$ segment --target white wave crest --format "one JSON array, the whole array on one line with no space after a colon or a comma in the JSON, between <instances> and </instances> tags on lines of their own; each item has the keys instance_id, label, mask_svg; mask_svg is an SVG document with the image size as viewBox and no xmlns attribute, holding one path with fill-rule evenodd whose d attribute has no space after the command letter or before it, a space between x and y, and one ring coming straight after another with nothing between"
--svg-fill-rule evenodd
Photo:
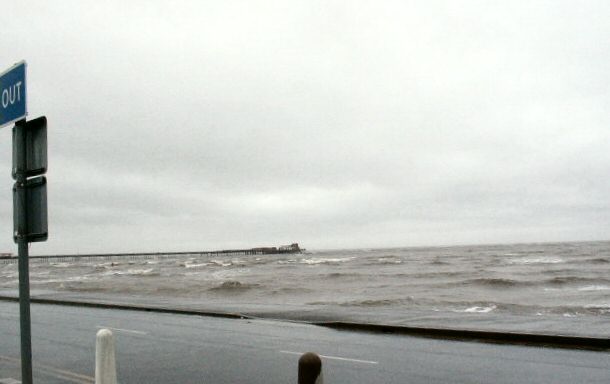
<instances>
[{"instance_id":1,"label":"white wave crest","mask_svg":"<svg viewBox=\"0 0 610 384\"><path fill-rule=\"evenodd\" d=\"M356 257L347 257L343 258L316 258L304 259L300 260L300 263L305 264L311 265L324 264L333 264L347 262L352 260Z\"/></svg>"},{"instance_id":2,"label":"white wave crest","mask_svg":"<svg viewBox=\"0 0 610 384\"><path fill-rule=\"evenodd\" d=\"M378 259L378 263L383 264L402 264L402 260L395 257L383 257Z\"/></svg>"},{"instance_id":3,"label":"white wave crest","mask_svg":"<svg viewBox=\"0 0 610 384\"><path fill-rule=\"evenodd\" d=\"M226 267L231 266L234 264L230 261L215 260L211 260L210 263L217 266Z\"/></svg>"},{"instance_id":4,"label":"white wave crest","mask_svg":"<svg viewBox=\"0 0 610 384\"><path fill-rule=\"evenodd\" d=\"M521 264L525 265L530 264L551 264L562 263L566 261L558 257L535 257L533 258L526 258L516 259L509 261L509 263L514 264Z\"/></svg>"},{"instance_id":5,"label":"white wave crest","mask_svg":"<svg viewBox=\"0 0 610 384\"><path fill-rule=\"evenodd\" d=\"M277 261L277 264L292 264L297 263L297 260L295 259L289 259L285 260L281 260Z\"/></svg>"},{"instance_id":6,"label":"white wave crest","mask_svg":"<svg viewBox=\"0 0 610 384\"><path fill-rule=\"evenodd\" d=\"M495 305L491 305L489 306L484 306L486 307L480 306L475 306L462 310L458 310L455 312L474 313L488 313L496 309L498 307Z\"/></svg>"},{"instance_id":7,"label":"white wave crest","mask_svg":"<svg viewBox=\"0 0 610 384\"><path fill-rule=\"evenodd\" d=\"M125 271L110 270L102 273L101 272L100 276L108 276L112 275L117 276L142 276L157 275L158 273L152 268L148 268L150 269L129 269Z\"/></svg>"},{"instance_id":8,"label":"white wave crest","mask_svg":"<svg viewBox=\"0 0 610 384\"><path fill-rule=\"evenodd\" d=\"M599 291L610 290L610 286L604 285L589 285L591 286L586 286L578 288L578 291Z\"/></svg>"},{"instance_id":9,"label":"white wave crest","mask_svg":"<svg viewBox=\"0 0 610 384\"><path fill-rule=\"evenodd\" d=\"M187 268L195 268L204 267L210 265L209 263L190 263L186 262L188 263L184 263L184 267Z\"/></svg>"}]
</instances>

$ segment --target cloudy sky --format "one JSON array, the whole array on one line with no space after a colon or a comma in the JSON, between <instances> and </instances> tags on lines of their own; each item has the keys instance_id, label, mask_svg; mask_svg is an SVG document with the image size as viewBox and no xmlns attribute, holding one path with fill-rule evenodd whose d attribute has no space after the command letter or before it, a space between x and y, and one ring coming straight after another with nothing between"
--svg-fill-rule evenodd
<instances>
[{"instance_id":1,"label":"cloudy sky","mask_svg":"<svg viewBox=\"0 0 610 384\"><path fill-rule=\"evenodd\" d=\"M29 119L45 114L49 121L49 241L31 246L32 254L134 251L174 251L285 244L297 241L309 249L610 239L610 2L603 1L304 1L1 1L0 70L24 58L28 64ZM17 252L12 238L11 126L0 129L0 220L0 252Z\"/></svg>"}]
</instances>

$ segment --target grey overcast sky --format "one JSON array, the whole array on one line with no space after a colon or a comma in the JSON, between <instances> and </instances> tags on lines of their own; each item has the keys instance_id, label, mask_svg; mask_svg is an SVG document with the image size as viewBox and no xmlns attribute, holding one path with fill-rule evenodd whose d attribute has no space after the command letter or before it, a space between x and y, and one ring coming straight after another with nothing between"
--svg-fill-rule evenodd
<instances>
[{"instance_id":1,"label":"grey overcast sky","mask_svg":"<svg viewBox=\"0 0 610 384\"><path fill-rule=\"evenodd\" d=\"M378 247L610 239L610 2L602 1L149 1L1 1L0 71L23 59L28 63L29 119L45 114L49 121L49 241L31 245L32 254L132 251L171 251L276 245L299 241L306 248ZM0 130L0 252L16 252L12 234L11 126Z\"/></svg>"}]
</instances>

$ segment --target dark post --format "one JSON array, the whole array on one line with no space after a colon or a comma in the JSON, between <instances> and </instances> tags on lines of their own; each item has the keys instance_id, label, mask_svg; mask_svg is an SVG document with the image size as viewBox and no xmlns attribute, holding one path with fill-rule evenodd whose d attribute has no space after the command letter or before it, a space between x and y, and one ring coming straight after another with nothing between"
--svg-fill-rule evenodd
<instances>
[{"instance_id":1,"label":"dark post","mask_svg":"<svg viewBox=\"0 0 610 384\"><path fill-rule=\"evenodd\" d=\"M311 352L307 352L300 357L298 364L298 384L323 384L322 375L322 365L320 357L316 354Z\"/></svg>"},{"instance_id":2,"label":"dark post","mask_svg":"<svg viewBox=\"0 0 610 384\"><path fill-rule=\"evenodd\" d=\"M15 228L18 244L19 295L20 311L21 362L22 374L21 380L23 384L33 384L32 372L31 331L30 308L29 267L28 240L27 236L28 232L27 216L26 179L27 160L26 155L26 119L16 122L14 129L14 138L17 151L16 156L16 187L17 199L19 207L17 214L19 215L18 219L19 227Z\"/></svg>"}]
</instances>

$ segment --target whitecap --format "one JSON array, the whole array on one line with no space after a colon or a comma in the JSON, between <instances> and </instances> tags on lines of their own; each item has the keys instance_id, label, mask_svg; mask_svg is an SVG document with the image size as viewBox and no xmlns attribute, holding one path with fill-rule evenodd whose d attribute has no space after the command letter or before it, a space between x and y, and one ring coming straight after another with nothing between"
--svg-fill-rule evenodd
<instances>
[{"instance_id":1,"label":"whitecap","mask_svg":"<svg viewBox=\"0 0 610 384\"><path fill-rule=\"evenodd\" d=\"M185 263L184 266L186 268L193 268L204 267L209 265L209 263Z\"/></svg>"},{"instance_id":2,"label":"whitecap","mask_svg":"<svg viewBox=\"0 0 610 384\"><path fill-rule=\"evenodd\" d=\"M295 259L290 259L286 260L280 260L276 262L279 264L293 264L297 262L297 260Z\"/></svg>"},{"instance_id":3,"label":"whitecap","mask_svg":"<svg viewBox=\"0 0 610 384\"><path fill-rule=\"evenodd\" d=\"M497 307L496 305L493 305L485 307L478 306L474 306L458 312L473 313L488 313L496 309Z\"/></svg>"},{"instance_id":4,"label":"whitecap","mask_svg":"<svg viewBox=\"0 0 610 384\"><path fill-rule=\"evenodd\" d=\"M230 261L226 262L221 260L211 260L211 263L215 265L223 267L227 267L232 265L234 264Z\"/></svg>"},{"instance_id":5,"label":"whitecap","mask_svg":"<svg viewBox=\"0 0 610 384\"><path fill-rule=\"evenodd\" d=\"M381 257L383 258L379 258L378 261L381 264L402 264L402 260L399 259L394 257Z\"/></svg>"},{"instance_id":6,"label":"whitecap","mask_svg":"<svg viewBox=\"0 0 610 384\"><path fill-rule=\"evenodd\" d=\"M535 257L533 258L528 258L514 259L509 261L509 263L514 264L525 264L523 265L532 264L551 264L562 263L566 261L558 257Z\"/></svg>"},{"instance_id":7,"label":"whitecap","mask_svg":"<svg viewBox=\"0 0 610 384\"><path fill-rule=\"evenodd\" d=\"M61 278L36 280L32 281L32 284L43 284L58 283L71 282L75 282L89 280L93 279L93 277L89 276L73 276L71 277Z\"/></svg>"},{"instance_id":8,"label":"whitecap","mask_svg":"<svg viewBox=\"0 0 610 384\"><path fill-rule=\"evenodd\" d=\"M151 269L129 269L125 271L108 271L100 275L106 276L110 275L121 276L144 276L157 275L158 273L159 272L155 272L153 268L149 268Z\"/></svg>"},{"instance_id":9,"label":"whitecap","mask_svg":"<svg viewBox=\"0 0 610 384\"><path fill-rule=\"evenodd\" d=\"M151 269L130 269L126 272L132 275L148 275L153 273L153 268L149 268Z\"/></svg>"},{"instance_id":10,"label":"whitecap","mask_svg":"<svg viewBox=\"0 0 610 384\"><path fill-rule=\"evenodd\" d=\"M324 264L330 264L347 262L352 260L356 257L347 257L343 258L316 258L304 259L300 260L300 263L305 264L311 265Z\"/></svg>"},{"instance_id":11,"label":"whitecap","mask_svg":"<svg viewBox=\"0 0 610 384\"><path fill-rule=\"evenodd\" d=\"M610 286L604 285L589 285L591 286L586 286L578 288L578 291L597 291L610 290Z\"/></svg>"}]
</instances>

